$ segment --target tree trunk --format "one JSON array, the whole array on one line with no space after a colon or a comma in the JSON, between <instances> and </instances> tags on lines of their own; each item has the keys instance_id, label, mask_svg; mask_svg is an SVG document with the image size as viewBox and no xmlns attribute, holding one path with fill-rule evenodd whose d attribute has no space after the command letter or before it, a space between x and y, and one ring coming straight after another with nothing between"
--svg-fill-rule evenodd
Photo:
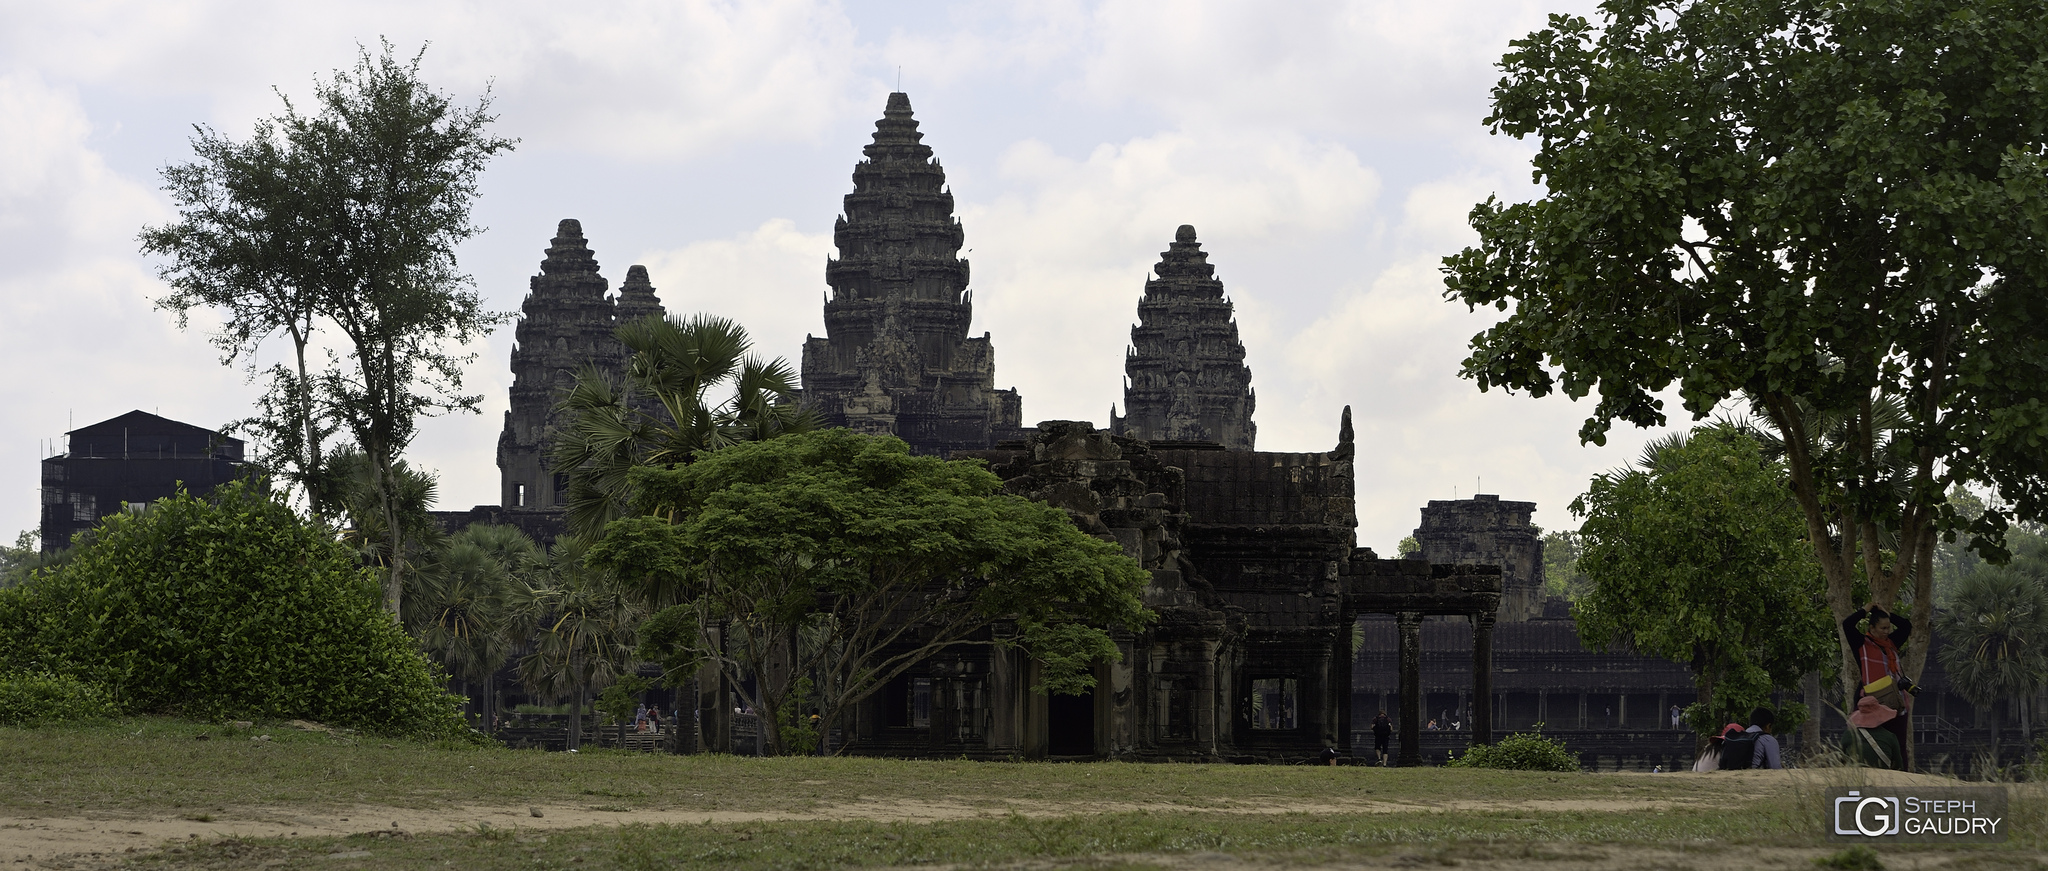
<instances>
[{"instance_id":1,"label":"tree trunk","mask_svg":"<svg viewBox=\"0 0 2048 871\"><path fill-rule=\"evenodd\" d=\"M585 685L578 667L578 656L572 652L569 660L572 672L572 678L574 689L574 698L572 702L572 717L569 731L568 750L580 750L582 718Z\"/></svg>"},{"instance_id":2,"label":"tree trunk","mask_svg":"<svg viewBox=\"0 0 2048 871\"><path fill-rule=\"evenodd\" d=\"M2002 716L1997 703L1987 706L1990 721L1990 735L1989 770L1985 774L1988 780L1999 771L2001 766L2000 742L2001 734Z\"/></svg>"}]
</instances>

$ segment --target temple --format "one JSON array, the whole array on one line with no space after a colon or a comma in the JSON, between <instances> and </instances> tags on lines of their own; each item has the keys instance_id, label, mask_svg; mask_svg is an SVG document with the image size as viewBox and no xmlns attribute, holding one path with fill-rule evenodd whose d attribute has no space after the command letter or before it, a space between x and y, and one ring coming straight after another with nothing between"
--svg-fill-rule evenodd
<instances>
[{"instance_id":1,"label":"temple","mask_svg":"<svg viewBox=\"0 0 2048 871\"><path fill-rule=\"evenodd\" d=\"M994 387L994 349L989 335L969 337L972 308L968 262L958 256L965 237L941 166L923 140L906 94L893 92L853 175L854 190L847 195L833 235L840 257L827 261L826 282L831 289L824 310L826 337L807 337L801 356L802 401L832 425L899 437L919 453L946 456L957 450L984 449L1020 434L1021 400L1015 390Z\"/></svg>"},{"instance_id":2,"label":"temple","mask_svg":"<svg viewBox=\"0 0 2048 871\"><path fill-rule=\"evenodd\" d=\"M1196 238L1195 227L1182 225L1146 284L1126 361L1125 417L1111 410L1110 429L1119 435L1155 441L1216 443L1237 450L1253 450L1257 428L1251 419L1255 404L1244 348L1232 316L1233 308Z\"/></svg>"},{"instance_id":3,"label":"temple","mask_svg":"<svg viewBox=\"0 0 2048 871\"><path fill-rule=\"evenodd\" d=\"M1428 502L1415 531L1420 553L1385 560L1355 540L1357 482L1399 458L1359 452L1347 407L1327 451L1256 451L1255 399L1231 304L1192 226L1180 226L1145 285L1126 358L1123 410L1100 429L1085 421L1049 421L1024 429L1018 393L996 389L991 336L970 337L971 296L955 204L904 94L893 93L854 173L826 267L825 336L807 338L801 355L802 400L830 424L899 437L919 453L985 462L1011 493L1061 507L1083 531L1117 545L1151 574L1144 600L1160 617L1148 628L1116 636L1120 660L1098 666L1096 688L1079 697L1031 691L1031 662L1017 649L978 638L916 666L830 730L834 749L880 756L1306 762L1329 752L1365 757L1374 712L1395 714L1401 763L1434 763L1505 730L1541 727L1582 754L1587 767L1649 768L1688 760L1695 740L1670 714L1694 700L1690 676L1678 662L1580 646L1565 601L1543 597L1543 549L1533 504L1486 495ZM622 352L610 335L617 322L663 310L642 268L635 266L612 298L576 221L563 221L530 289L511 362L516 378L499 455L506 501L443 519L514 522L545 540L559 527L559 476L545 460L553 407L580 365L616 372ZM759 724L713 670L654 703L682 708L676 751L759 752ZM1930 663L1923 741L1963 750L1966 727L1941 718L1972 716ZM560 747L544 728L517 739Z\"/></svg>"},{"instance_id":4,"label":"temple","mask_svg":"<svg viewBox=\"0 0 2048 871\"><path fill-rule=\"evenodd\" d=\"M616 380L621 376L626 352L613 335L618 323L664 312L643 266L632 265L615 299L611 295L577 219L562 219L522 305L511 362L513 382L497 455L502 487L500 506L507 512L558 513L565 500L566 477L552 467L548 452L556 422L555 406L573 385L577 371L588 365ZM558 527L558 517L529 517L521 526L530 530Z\"/></svg>"}]
</instances>

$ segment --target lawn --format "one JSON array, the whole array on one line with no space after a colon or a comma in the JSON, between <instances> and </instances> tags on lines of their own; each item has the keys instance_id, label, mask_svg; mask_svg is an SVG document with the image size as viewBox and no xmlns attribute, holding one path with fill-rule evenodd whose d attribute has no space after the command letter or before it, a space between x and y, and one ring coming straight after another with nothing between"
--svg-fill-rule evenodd
<instances>
[{"instance_id":1,"label":"lawn","mask_svg":"<svg viewBox=\"0 0 2048 871\"><path fill-rule=\"evenodd\" d=\"M1011 763L537 752L342 736L273 723L241 728L154 718L35 729L0 729L0 862L165 868L407 868L448 863L467 868L810 868L906 866L1243 867L1331 863L1503 867L1803 867L1840 847L1822 839L1822 788L1860 773L1835 771L1697 776L1269 766ZM2015 788L2013 842L1964 854L1913 853L1894 858L1933 867L2042 867L2048 811L2038 784Z\"/></svg>"}]
</instances>

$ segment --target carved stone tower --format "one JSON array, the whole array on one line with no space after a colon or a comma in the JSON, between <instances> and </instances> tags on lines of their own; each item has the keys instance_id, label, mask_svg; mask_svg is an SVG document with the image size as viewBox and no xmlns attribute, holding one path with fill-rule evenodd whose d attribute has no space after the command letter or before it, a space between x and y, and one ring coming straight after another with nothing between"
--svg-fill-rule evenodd
<instances>
[{"instance_id":1,"label":"carved stone tower","mask_svg":"<svg viewBox=\"0 0 2048 871\"><path fill-rule=\"evenodd\" d=\"M854 190L844 197L844 213L834 226L839 258L827 260L826 279L832 290L824 312L826 337L807 337L801 364L803 400L831 425L899 436L918 453L945 455L957 450L988 448L997 440L1021 437L1021 399L1014 390L995 390L993 350L989 335L968 338L972 310L968 262L957 257L964 237L941 166L922 140L906 94L891 93L872 140L853 173Z\"/></svg>"},{"instance_id":2,"label":"carved stone tower","mask_svg":"<svg viewBox=\"0 0 2048 871\"><path fill-rule=\"evenodd\" d=\"M613 335L618 320L663 312L643 266L632 266L616 301L607 297L607 284L576 220L562 220L522 306L511 363L514 379L497 453L502 485L501 505L512 510L559 510L566 481L552 470L546 457L556 420L554 407L573 385L576 371L590 363L617 378L626 354Z\"/></svg>"},{"instance_id":3,"label":"carved stone tower","mask_svg":"<svg viewBox=\"0 0 2048 871\"><path fill-rule=\"evenodd\" d=\"M1126 363L1125 412L1123 418L1111 410L1111 427L1117 434L1149 440L1214 442L1238 450L1254 450L1256 427L1252 419L1255 403L1243 346L1233 319L1233 307L1200 246L1193 226L1181 225L1146 286Z\"/></svg>"},{"instance_id":4,"label":"carved stone tower","mask_svg":"<svg viewBox=\"0 0 2048 871\"><path fill-rule=\"evenodd\" d=\"M1536 504L1532 502L1503 501L1495 494L1475 494L1470 500L1430 500L1421 513L1421 525L1413 533L1429 563L1499 565L1502 571L1502 593L1498 618L1504 622L1522 622L1540 616L1544 578L1543 543L1531 520Z\"/></svg>"}]
</instances>

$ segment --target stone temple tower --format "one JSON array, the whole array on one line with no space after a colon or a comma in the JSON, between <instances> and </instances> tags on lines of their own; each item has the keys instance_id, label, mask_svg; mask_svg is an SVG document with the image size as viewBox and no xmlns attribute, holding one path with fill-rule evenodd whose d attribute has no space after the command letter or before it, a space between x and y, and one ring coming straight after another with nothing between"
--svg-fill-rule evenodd
<instances>
[{"instance_id":1,"label":"stone temple tower","mask_svg":"<svg viewBox=\"0 0 2048 871\"><path fill-rule=\"evenodd\" d=\"M972 310L968 262L958 257L964 236L942 168L922 139L906 93L893 93L853 174L854 190L844 197L844 213L834 227L839 257L827 261L826 280L832 291L824 309L826 337L807 337L802 356L803 401L832 425L899 436L918 453L946 455L955 450L988 448L997 440L1021 437L1021 399L1015 391L994 389L994 351L989 336L968 337Z\"/></svg>"},{"instance_id":2,"label":"stone temple tower","mask_svg":"<svg viewBox=\"0 0 2048 871\"><path fill-rule=\"evenodd\" d=\"M1125 417L1111 410L1111 428L1116 434L1150 440L1213 442L1235 450L1254 450L1256 428L1252 419L1255 403L1243 345L1233 318L1233 307L1198 241L1193 226L1182 225L1146 285L1126 362Z\"/></svg>"},{"instance_id":3,"label":"stone temple tower","mask_svg":"<svg viewBox=\"0 0 2048 871\"><path fill-rule=\"evenodd\" d=\"M523 301L511 363L514 379L497 453L502 485L501 505L511 510L553 510L561 508L566 481L550 467L547 455L556 418L553 408L573 385L576 371L590 363L616 378L621 372L626 352L613 335L618 321L663 312L643 266L632 266L616 300L607 297L607 284L576 220L562 220L537 274L530 279L530 291Z\"/></svg>"}]
</instances>

